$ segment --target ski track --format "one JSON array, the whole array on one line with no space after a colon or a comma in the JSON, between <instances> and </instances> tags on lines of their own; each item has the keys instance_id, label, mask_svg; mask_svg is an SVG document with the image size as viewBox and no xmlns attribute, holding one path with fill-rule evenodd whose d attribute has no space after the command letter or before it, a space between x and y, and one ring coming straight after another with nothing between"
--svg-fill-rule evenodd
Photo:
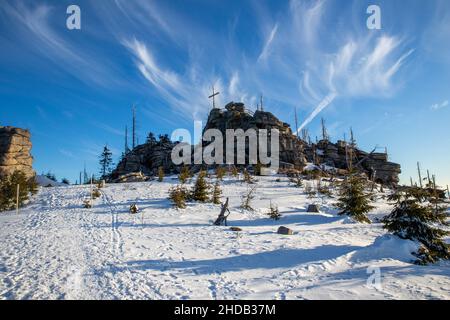
<instances>
[{"instance_id":1,"label":"ski track","mask_svg":"<svg viewBox=\"0 0 450 320\"><path fill-rule=\"evenodd\" d=\"M284 177L280 183L275 181L276 177L260 177L254 202L255 212L244 212L239 209L240 199L247 186L228 177L223 183L223 195L230 198L231 210L229 225L242 227L243 231L237 235L225 227L212 227L212 222L217 216L220 207L210 204L188 204L187 209L179 211L172 208L166 198L169 187L178 182L172 177L166 177L165 182L139 183L109 185L101 191L101 197L95 200L93 209L84 209L81 204L89 195L89 186L78 186L43 188L20 213L10 212L0 214L0 298L5 299L304 299L450 299L450 265L445 262L428 267L415 266L406 259L390 255L380 256L380 251L372 246L374 240L384 234L380 224L375 223L371 225L347 223L345 218L336 216L332 199L314 199L322 204L322 214L305 214L305 207L313 201L305 196L302 189L293 188ZM382 289L366 287L368 265L381 267ZM271 221L264 215L270 201L277 204L283 216L280 221ZM379 196L375 210L370 214L371 219L380 218L391 208ZM280 224L292 228L296 234L287 237L275 234ZM129 214L129 206L136 202L141 211L135 215Z\"/></svg>"}]
</instances>

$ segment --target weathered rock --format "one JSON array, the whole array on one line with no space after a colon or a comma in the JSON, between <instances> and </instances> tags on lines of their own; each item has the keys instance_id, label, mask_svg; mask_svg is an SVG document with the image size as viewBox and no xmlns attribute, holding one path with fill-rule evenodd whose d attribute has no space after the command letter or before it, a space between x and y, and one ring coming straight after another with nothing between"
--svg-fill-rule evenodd
<instances>
[{"instance_id":1,"label":"weathered rock","mask_svg":"<svg viewBox=\"0 0 450 320\"><path fill-rule=\"evenodd\" d=\"M323 140L313 143L301 140L293 133L289 125L281 121L270 112L258 110L254 112L247 110L242 103L229 102L224 109L215 108L211 110L203 132L209 129L216 129L220 131L225 139L227 129L241 129L245 131L252 128L256 131L263 129L270 130L276 128L279 132L279 159L280 169L287 170L302 170L308 162L315 162L321 165L328 165L337 169L336 171L343 174L348 167L347 158L347 150L350 146L353 150L353 164L355 168L377 182L387 185L397 185L399 181L398 177L401 172L400 165L395 163L389 162L385 153L367 153L344 141L331 142L327 140ZM163 167L166 173L178 173L181 166L175 166L171 160L171 152L176 144L169 141L159 141L138 146L122 159L113 173L111 178L116 179L120 176L132 172L141 172L147 176L156 175L159 167ZM249 152L247 143L245 151L246 166L249 166L248 156ZM203 165L191 165L191 171L197 172ZM226 147L224 143L224 164L226 155ZM208 144L204 142L204 147Z\"/></svg>"},{"instance_id":2,"label":"weathered rock","mask_svg":"<svg viewBox=\"0 0 450 320\"><path fill-rule=\"evenodd\" d=\"M293 235L293 230L283 226L280 226L278 229L277 233L279 234L286 235Z\"/></svg>"},{"instance_id":3,"label":"weathered rock","mask_svg":"<svg viewBox=\"0 0 450 320\"><path fill-rule=\"evenodd\" d=\"M21 171L29 178L34 177L35 173L32 166L33 162L33 158L31 155L32 144L30 140L30 131L13 127L4 127L0 126L0 176L4 176L12 174L15 171Z\"/></svg>"},{"instance_id":4,"label":"weathered rock","mask_svg":"<svg viewBox=\"0 0 450 320\"><path fill-rule=\"evenodd\" d=\"M125 174L120 176L112 181L112 182L117 183L139 182L143 182L148 180L151 178L147 176L146 176L140 172L130 172L132 173Z\"/></svg>"},{"instance_id":5,"label":"weathered rock","mask_svg":"<svg viewBox=\"0 0 450 320\"><path fill-rule=\"evenodd\" d=\"M311 213L319 213L320 211L319 206L316 204L310 204L312 205L308 205L308 207L306 211L306 212Z\"/></svg>"}]
</instances>

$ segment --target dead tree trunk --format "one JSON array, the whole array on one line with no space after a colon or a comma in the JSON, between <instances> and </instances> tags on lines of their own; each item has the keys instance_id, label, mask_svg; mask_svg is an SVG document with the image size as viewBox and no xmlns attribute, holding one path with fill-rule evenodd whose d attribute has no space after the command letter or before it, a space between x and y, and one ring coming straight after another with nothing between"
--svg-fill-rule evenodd
<instances>
[{"instance_id":1,"label":"dead tree trunk","mask_svg":"<svg viewBox=\"0 0 450 320\"><path fill-rule=\"evenodd\" d=\"M229 198L227 198L225 204L222 204L222 208L220 213L218 217L214 223L214 225L219 226L223 224L226 226L227 226L227 219L228 217L231 213L228 208L229 204ZM228 212L228 215L226 215L226 212Z\"/></svg>"}]
</instances>

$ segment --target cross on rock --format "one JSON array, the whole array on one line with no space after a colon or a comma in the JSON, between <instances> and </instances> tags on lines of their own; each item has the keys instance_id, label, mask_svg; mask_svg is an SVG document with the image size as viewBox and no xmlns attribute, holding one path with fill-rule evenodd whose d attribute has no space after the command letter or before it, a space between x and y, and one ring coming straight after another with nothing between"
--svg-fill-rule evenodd
<instances>
[{"instance_id":1,"label":"cross on rock","mask_svg":"<svg viewBox=\"0 0 450 320\"><path fill-rule=\"evenodd\" d=\"M211 99L212 97L213 105L213 109L217 108L215 106L215 96L220 94L220 92L215 92L215 89L213 85L212 90L212 95L208 96L210 97L207 97Z\"/></svg>"}]
</instances>

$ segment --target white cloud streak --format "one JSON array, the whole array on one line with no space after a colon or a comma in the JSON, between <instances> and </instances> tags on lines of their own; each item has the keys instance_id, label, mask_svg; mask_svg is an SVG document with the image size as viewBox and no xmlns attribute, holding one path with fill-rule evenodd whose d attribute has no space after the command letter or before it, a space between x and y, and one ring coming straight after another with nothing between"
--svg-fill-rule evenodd
<instances>
[{"instance_id":1,"label":"white cloud streak","mask_svg":"<svg viewBox=\"0 0 450 320\"><path fill-rule=\"evenodd\" d=\"M440 103L433 104L430 108L431 110L436 111L443 108L447 107L449 105L449 101L447 100L444 101Z\"/></svg>"}]
</instances>

